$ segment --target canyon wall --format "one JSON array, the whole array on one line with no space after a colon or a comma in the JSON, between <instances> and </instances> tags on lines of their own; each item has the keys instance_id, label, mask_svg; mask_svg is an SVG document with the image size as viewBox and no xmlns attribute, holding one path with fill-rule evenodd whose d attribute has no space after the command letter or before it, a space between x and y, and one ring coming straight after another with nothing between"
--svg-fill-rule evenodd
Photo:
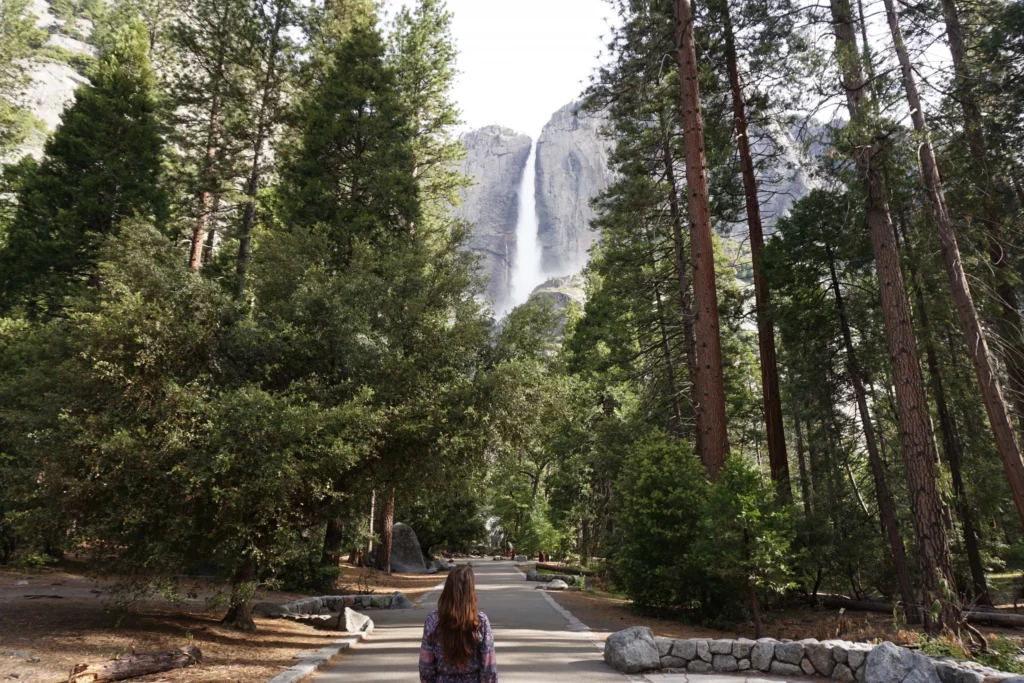
<instances>
[{"instance_id":1,"label":"canyon wall","mask_svg":"<svg viewBox=\"0 0 1024 683\"><path fill-rule=\"evenodd\" d=\"M516 252L516 234L520 185L532 144L530 137L499 126L490 126L464 134L461 139L468 152L461 165L461 172L471 178L474 184L463 193L462 202L455 214L474 225L468 247L480 257L480 267L488 282L487 291L499 309L510 296Z\"/></svg>"}]
</instances>

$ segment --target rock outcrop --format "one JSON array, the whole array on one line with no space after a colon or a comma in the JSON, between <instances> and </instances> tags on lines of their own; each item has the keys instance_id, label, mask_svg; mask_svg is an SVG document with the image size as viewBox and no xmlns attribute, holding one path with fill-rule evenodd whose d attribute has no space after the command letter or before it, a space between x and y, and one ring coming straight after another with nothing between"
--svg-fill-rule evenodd
<instances>
[{"instance_id":1,"label":"rock outcrop","mask_svg":"<svg viewBox=\"0 0 1024 683\"><path fill-rule=\"evenodd\" d=\"M480 269L488 281L488 293L494 300L498 310L510 296L516 252L516 234L520 185L532 145L530 137L499 126L489 126L463 134L462 140L467 152L459 170L473 181L473 186L463 192L462 202L455 214L473 224L468 247L481 257Z\"/></svg>"},{"instance_id":2,"label":"rock outcrop","mask_svg":"<svg viewBox=\"0 0 1024 683\"><path fill-rule=\"evenodd\" d=\"M391 556L391 571L402 573L426 573L427 569L422 550L417 537L413 529L404 523L396 523L393 527L392 549Z\"/></svg>"},{"instance_id":3,"label":"rock outcrop","mask_svg":"<svg viewBox=\"0 0 1024 683\"><path fill-rule=\"evenodd\" d=\"M537 207L542 258L541 271L556 276L578 273L588 262L590 248L598 238L598 233L589 225L596 215L590 201L609 185L612 175L607 163L611 144L601 133L605 120L581 111L579 103L571 103L556 112L540 134L537 147Z\"/></svg>"},{"instance_id":4,"label":"rock outcrop","mask_svg":"<svg viewBox=\"0 0 1024 683\"><path fill-rule=\"evenodd\" d=\"M40 158L46 135L54 130L60 122L64 109L73 101L75 90L90 81L69 63L47 57L31 60L28 64L29 85L19 98L23 108L32 113L43 125L45 130L31 136L14 153L15 158L27 153ZM73 55L97 56L97 49L87 41L93 30L92 23L85 18L77 18L70 22L57 17L47 0L32 0L29 10L36 15L36 26L49 33L47 44Z\"/></svg>"},{"instance_id":5,"label":"rock outcrop","mask_svg":"<svg viewBox=\"0 0 1024 683\"><path fill-rule=\"evenodd\" d=\"M650 628L636 626L612 634L607 638L604 650L604 660L615 669L624 673L634 674L661 668L659 649Z\"/></svg>"}]
</instances>

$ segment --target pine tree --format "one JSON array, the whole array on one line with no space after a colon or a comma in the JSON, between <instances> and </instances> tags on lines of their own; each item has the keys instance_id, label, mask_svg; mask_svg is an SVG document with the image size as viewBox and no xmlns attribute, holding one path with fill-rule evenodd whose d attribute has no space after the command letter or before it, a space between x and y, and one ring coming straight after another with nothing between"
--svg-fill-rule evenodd
<instances>
[{"instance_id":1,"label":"pine tree","mask_svg":"<svg viewBox=\"0 0 1024 683\"><path fill-rule=\"evenodd\" d=\"M725 395L716 285L704 130L694 36L694 17L690 0L675 0L676 56L681 84L680 93L680 112L684 130L691 237L690 241L694 291L695 369L697 427L700 432L701 457L713 481L724 465L729 453L725 405Z\"/></svg>"},{"instance_id":2,"label":"pine tree","mask_svg":"<svg viewBox=\"0 0 1024 683\"><path fill-rule=\"evenodd\" d=\"M62 305L62 297L84 283L95 284L96 248L101 237L118 232L121 221L136 215L154 218L159 223L167 217L168 205L166 191L160 183L164 144L156 79L148 57L148 41L144 26L136 20L117 30L90 77L93 84L79 88L57 131L45 146L43 161L26 173L19 191L17 208L4 250L0 251L0 272L3 278L0 296L5 310L22 301L34 312L54 311Z\"/></svg>"}]
</instances>

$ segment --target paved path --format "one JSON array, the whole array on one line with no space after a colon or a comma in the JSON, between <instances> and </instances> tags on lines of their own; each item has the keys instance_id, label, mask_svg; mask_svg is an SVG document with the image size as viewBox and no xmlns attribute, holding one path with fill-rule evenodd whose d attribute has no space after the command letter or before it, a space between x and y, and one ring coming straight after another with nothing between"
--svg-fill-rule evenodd
<instances>
[{"instance_id":1,"label":"paved path","mask_svg":"<svg viewBox=\"0 0 1024 683\"><path fill-rule=\"evenodd\" d=\"M652 674L630 677L613 670L604 663L600 648L603 644L577 620L531 583L509 562L482 561L475 563L479 607L488 615L494 631L500 683L744 683L780 683L784 678L741 675ZM420 609L370 612L376 626L373 634L365 641L356 645L338 664L315 677L316 683L416 683L418 679L418 652L425 615L434 608L441 591L437 590L426 596Z\"/></svg>"},{"instance_id":2,"label":"paved path","mask_svg":"<svg viewBox=\"0 0 1024 683\"><path fill-rule=\"evenodd\" d=\"M511 563L483 561L475 565L479 606L488 615L494 631L500 683L624 683L629 679L605 665L595 638L577 621L556 610L542 591L534 589L537 584L527 582ZM371 612L376 631L364 642L359 644L334 667L316 677L317 683L376 683L393 682L412 683L418 681L418 652L425 615L435 608L439 590L424 598L422 609Z\"/></svg>"}]
</instances>

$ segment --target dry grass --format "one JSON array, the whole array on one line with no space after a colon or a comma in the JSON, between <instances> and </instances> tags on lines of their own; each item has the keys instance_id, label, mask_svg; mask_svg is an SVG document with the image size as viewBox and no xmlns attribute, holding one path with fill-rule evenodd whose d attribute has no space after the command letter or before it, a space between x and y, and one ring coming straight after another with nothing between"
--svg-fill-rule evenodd
<instances>
[{"instance_id":1,"label":"dry grass","mask_svg":"<svg viewBox=\"0 0 1024 683\"><path fill-rule=\"evenodd\" d=\"M238 633L218 626L223 611L210 609L205 599L223 587L207 586L197 598L174 604L161 600L144 601L132 613L113 608L106 590L109 584L88 579L80 568L73 565L30 573L6 571L0 566L0 681L15 680L36 683L57 683L65 681L73 664L133 653L174 648L193 642L203 653L203 663L186 669L133 679L140 682L197 683L250 683L267 680L295 663L295 654L319 648L338 638L338 634L318 632L307 626L286 621L257 619L257 633ZM399 589L415 601L444 579L438 576L384 575L375 571L346 566L346 583L338 593L389 593ZM259 599L282 603L300 595L292 593L267 593Z\"/></svg>"}]
</instances>

